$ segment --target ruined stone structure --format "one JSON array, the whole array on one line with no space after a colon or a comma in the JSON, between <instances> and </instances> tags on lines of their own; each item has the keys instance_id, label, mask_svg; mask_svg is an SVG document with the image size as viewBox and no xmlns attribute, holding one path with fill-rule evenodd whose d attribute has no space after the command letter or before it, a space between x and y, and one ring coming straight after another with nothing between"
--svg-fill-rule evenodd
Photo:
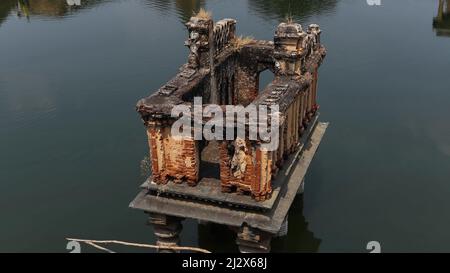
<instances>
[{"instance_id":1,"label":"ruined stone structure","mask_svg":"<svg viewBox=\"0 0 450 273\"><path fill-rule=\"evenodd\" d=\"M210 17L193 17L186 24L189 34L185 44L189 49L188 62L180 68L179 73L150 96L139 101L137 107L147 128L152 167L152 179L155 184L184 183L195 187L200 181L215 179L221 186L223 192L237 192L250 195L258 201L270 199L272 191L272 179L287 157L298 149L303 132L317 112L318 106L316 99L317 94L318 69L326 53L320 41L321 31L318 25L312 24L305 31L299 23L280 23L276 30L274 41L260 41L236 38L236 21L232 19L225 19L214 24ZM194 97L202 97L203 108L211 104L226 105L279 105L280 117L279 148L275 151L266 151L260 148L263 140L236 139L232 141L196 141L193 137L175 138L171 135L171 127L176 118L171 117L171 110L176 105L183 104L192 107ZM268 69L274 73L274 80L263 90L259 90L259 76L261 72ZM201 169L213 169L218 167L214 175L207 174Z\"/></svg>"},{"instance_id":2,"label":"ruined stone structure","mask_svg":"<svg viewBox=\"0 0 450 273\"><path fill-rule=\"evenodd\" d=\"M286 234L288 212L296 195L302 191L304 178L328 125L318 121L317 87L318 71L326 52L320 41L321 31L318 25L312 24L305 30L298 24L290 22L278 24L273 41L259 41L236 37L236 20L225 19L215 23L207 16L192 17L186 24L189 34L185 44L189 49L188 61L180 68L179 73L150 96L138 102L137 109L146 125L150 150L152 176L141 185L141 191L130 204L132 208L142 210L149 214L149 223L153 225L157 243L161 247L177 245L182 227L181 221L186 218L196 219L203 223L214 223L228 226L237 233L236 242L241 252L269 252L271 237ZM248 112L244 107L278 105L278 110L270 111L266 121L273 125L275 114L280 122L276 138L280 144L274 149L265 149L268 139L260 137L250 139L249 135L231 138L225 137L209 141L194 136L211 122L211 116L201 116L190 128L192 132L181 137L172 135L172 126L179 117L172 117L172 108L181 105L188 109L187 117L193 116L210 106L214 105L224 111L224 118ZM259 90L260 72L271 70L275 77L263 90ZM234 122L224 124L233 130L242 125ZM229 105L240 105L243 110L231 112ZM249 132L250 117L243 128ZM200 96L201 106L196 103Z\"/></svg>"}]
</instances>

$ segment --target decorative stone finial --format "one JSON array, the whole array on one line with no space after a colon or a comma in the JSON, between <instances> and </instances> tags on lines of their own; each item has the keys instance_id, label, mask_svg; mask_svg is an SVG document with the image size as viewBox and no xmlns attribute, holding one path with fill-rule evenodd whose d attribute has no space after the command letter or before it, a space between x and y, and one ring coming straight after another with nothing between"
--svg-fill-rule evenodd
<instances>
[{"instance_id":1,"label":"decorative stone finial","mask_svg":"<svg viewBox=\"0 0 450 273\"><path fill-rule=\"evenodd\" d=\"M210 39L209 36L212 35L213 27L213 22L211 18L207 16L195 16L190 18L190 19L186 24L189 34L188 40L185 41L185 45L190 48L190 53L188 59L188 64L190 68L197 69L201 64L206 62L207 55L202 53L209 52L209 43Z\"/></svg>"},{"instance_id":2,"label":"decorative stone finial","mask_svg":"<svg viewBox=\"0 0 450 273\"><path fill-rule=\"evenodd\" d=\"M308 28L308 32L314 39L313 38L314 45L319 45L321 43L320 40L320 35L322 31L321 30L319 25L315 24L310 24Z\"/></svg>"},{"instance_id":3,"label":"decorative stone finial","mask_svg":"<svg viewBox=\"0 0 450 273\"><path fill-rule=\"evenodd\" d=\"M276 60L276 67L278 75L301 75L301 61L303 54L302 48L304 39L308 36L303 30L301 25L297 23L280 23L277 28L274 38L275 49L274 53L274 57Z\"/></svg>"}]
</instances>

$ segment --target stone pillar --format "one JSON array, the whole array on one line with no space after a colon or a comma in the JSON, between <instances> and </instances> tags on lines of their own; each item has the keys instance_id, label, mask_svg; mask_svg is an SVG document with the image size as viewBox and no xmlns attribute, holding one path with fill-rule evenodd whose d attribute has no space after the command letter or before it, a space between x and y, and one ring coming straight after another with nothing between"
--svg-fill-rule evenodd
<instances>
[{"instance_id":1,"label":"stone pillar","mask_svg":"<svg viewBox=\"0 0 450 273\"><path fill-rule=\"evenodd\" d=\"M210 103L215 104L219 104L221 103L218 85L218 77L216 74L215 60L215 56L219 54L224 48L228 46L229 42L234 39L235 35L236 24L236 20L232 19L223 19L216 23L213 29L212 34L209 38L210 50L209 56L210 68L210 86L211 92ZM226 92L225 90L221 90L222 92Z\"/></svg>"},{"instance_id":2,"label":"stone pillar","mask_svg":"<svg viewBox=\"0 0 450 273\"><path fill-rule=\"evenodd\" d=\"M254 177L256 178L251 181L252 191L253 198L257 201L262 201L270 199L272 191L271 183L272 173L272 152L262 150L260 146L261 145L257 145L255 152L255 159L256 165L254 169Z\"/></svg>"},{"instance_id":3,"label":"stone pillar","mask_svg":"<svg viewBox=\"0 0 450 273\"><path fill-rule=\"evenodd\" d=\"M165 183L165 178L163 174L164 167L164 162L163 145L160 125L155 122L151 122L147 129L148 142L150 153L151 163L152 175L154 181L158 181L161 183Z\"/></svg>"},{"instance_id":4,"label":"stone pillar","mask_svg":"<svg viewBox=\"0 0 450 273\"><path fill-rule=\"evenodd\" d=\"M236 241L238 246L241 253L269 253L271 249L271 244L272 234L265 232L255 228L249 227L251 226L243 225L237 232L237 239Z\"/></svg>"},{"instance_id":5,"label":"stone pillar","mask_svg":"<svg viewBox=\"0 0 450 273\"><path fill-rule=\"evenodd\" d=\"M302 61L307 52L304 47L304 43L307 38L307 34L302 29L301 25L296 23L281 23L277 28L274 38L274 42L275 46L274 53L276 71L276 75L281 76L281 75L298 76L302 75Z\"/></svg>"},{"instance_id":6,"label":"stone pillar","mask_svg":"<svg viewBox=\"0 0 450 273\"><path fill-rule=\"evenodd\" d=\"M288 152L289 147L288 140L289 137L288 132L288 124L287 117L282 126L283 134L282 132L283 138L283 159L287 159L287 158L289 154L289 150Z\"/></svg>"},{"instance_id":7,"label":"stone pillar","mask_svg":"<svg viewBox=\"0 0 450 273\"><path fill-rule=\"evenodd\" d=\"M320 26L316 24L310 24L308 28L308 34L311 35L313 42L313 49L316 50L317 48L321 43L321 38L320 40L321 33Z\"/></svg>"},{"instance_id":8,"label":"stone pillar","mask_svg":"<svg viewBox=\"0 0 450 273\"><path fill-rule=\"evenodd\" d=\"M313 95L312 93L313 99L313 112L315 113L319 107L317 103L317 92L318 74L318 67L316 67L314 71L312 85Z\"/></svg>"},{"instance_id":9,"label":"stone pillar","mask_svg":"<svg viewBox=\"0 0 450 273\"><path fill-rule=\"evenodd\" d=\"M157 239L156 244L162 247L169 247L178 246L180 240L179 235L182 229L182 223L181 225L182 218L161 214L149 213L149 218L148 220L149 224L153 225L155 235ZM178 253L179 251L174 250L170 249L159 249L158 252L161 253Z\"/></svg>"},{"instance_id":10,"label":"stone pillar","mask_svg":"<svg viewBox=\"0 0 450 273\"><path fill-rule=\"evenodd\" d=\"M319 49L321 41L320 37L322 32L319 25L315 24L311 24L308 28L308 34L311 38L313 45L313 50L315 51ZM312 109L311 109L313 114L317 111L318 107L317 100L317 93L318 71L318 67L315 67L315 68L313 72L313 77L311 85L312 90L311 94L312 104Z\"/></svg>"},{"instance_id":11,"label":"stone pillar","mask_svg":"<svg viewBox=\"0 0 450 273\"><path fill-rule=\"evenodd\" d=\"M299 129L300 136L302 136L304 131L305 131L304 121L305 119L305 94L306 93L302 92L299 94L300 98L300 119L299 117L300 131Z\"/></svg>"},{"instance_id":12,"label":"stone pillar","mask_svg":"<svg viewBox=\"0 0 450 273\"><path fill-rule=\"evenodd\" d=\"M310 85L307 90L308 98L307 106L307 110L308 122L310 121L313 115L312 113L313 105L313 87L314 86Z\"/></svg>"},{"instance_id":13,"label":"stone pillar","mask_svg":"<svg viewBox=\"0 0 450 273\"><path fill-rule=\"evenodd\" d=\"M279 141L279 148L277 154L278 155L277 162L278 167L281 168L284 160L284 144L285 146L284 137L284 123L280 123L279 134L280 138Z\"/></svg>"}]
</instances>

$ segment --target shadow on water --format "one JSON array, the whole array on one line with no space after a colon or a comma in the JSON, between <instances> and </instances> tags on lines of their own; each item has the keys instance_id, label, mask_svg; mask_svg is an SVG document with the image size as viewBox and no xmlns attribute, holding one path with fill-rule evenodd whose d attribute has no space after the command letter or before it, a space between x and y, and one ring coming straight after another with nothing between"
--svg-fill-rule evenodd
<instances>
[{"instance_id":1,"label":"shadow on water","mask_svg":"<svg viewBox=\"0 0 450 273\"><path fill-rule=\"evenodd\" d=\"M110 0L0 0L0 25L10 15L14 13L20 18L24 17L30 20L31 17L36 16L55 18L65 17L69 15L73 12L92 7L100 3L107 2Z\"/></svg>"},{"instance_id":2,"label":"shadow on water","mask_svg":"<svg viewBox=\"0 0 450 273\"><path fill-rule=\"evenodd\" d=\"M315 237L314 233L308 229L308 224L303 213L303 196L300 196L295 199L289 212L288 229L288 235L283 237L274 238L272 241L272 252L318 252L321 243L321 239ZM231 231L228 227L222 225L210 224L199 224L198 231L198 241L199 247L207 249L213 252L237 252L236 242L235 244L236 238L235 232Z\"/></svg>"},{"instance_id":3,"label":"shadow on water","mask_svg":"<svg viewBox=\"0 0 450 273\"><path fill-rule=\"evenodd\" d=\"M438 10L437 15L433 20L433 28L436 33L437 36L443 36L450 37L450 0L439 0Z\"/></svg>"},{"instance_id":4,"label":"shadow on water","mask_svg":"<svg viewBox=\"0 0 450 273\"><path fill-rule=\"evenodd\" d=\"M253 11L262 16L272 18L270 19L282 20L288 17L292 17L296 19L308 17L312 15L333 12L337 4L338 0L280 0L276 1L270 0L248 0L249 4L249 9Z\"/></svg>"},{"instance_id":5,"label":"shadow on water","mask_svg":"<svg viewBox=\"0 0 450 273\"><path fill-rule=\"evenodd\" d=\"M296 197L289 211L288 222L288 235L283 237L274 238L272 242L272 252L318 252L321 243L321 239L315 237L314 233L308 229L308 223L303 213L303 203L304 205L303 195Z\"/></svg>"},{"instance_id":6,"label":"shadow on water","mask_svg":"<svg viewBox=\"0 0 450 273\"><path fill-rule=\"evenodd\" d=\"M198 224L198 244L200 248L206 249L214 253L222 253L237 252L238 250L235 242L236 240L236 234L226 226L215 224L210 223L206 224Z\"/></svg>"}]
</instances>

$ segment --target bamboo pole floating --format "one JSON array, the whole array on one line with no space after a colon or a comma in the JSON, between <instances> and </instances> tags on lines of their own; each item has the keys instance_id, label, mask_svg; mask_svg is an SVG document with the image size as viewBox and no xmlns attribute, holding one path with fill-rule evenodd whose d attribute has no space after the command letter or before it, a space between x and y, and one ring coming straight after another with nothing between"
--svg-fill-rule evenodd
<instances>
[{"instance_id":1,"label":"bamboo pole floating","mask_svg":"<svg viewBox=\"0 0 450 273\"><path fill-rule=\"evenodd\" d=\"M116 253L108 249L98 245L96 244L116 244L129 246L145 248L160 249L168 249L178 251L191 251L203 253L211 253L211 252L205 249L194 247L171 246L161 246L146 244L136 243L132 243L123 241L113 240L90 240L84 239L66 238L66 240L70 241L74 241L82 243L85 243L94 247L101 250L111 253Z\"/></svg>"},{"instance_id":2,"label":"bamboo pole floating","mask_svg":"<svg viewBox=\"0 0 450 273\"><path fill-rule=\"evenodd\" d=\"M91 246L100 250L102 250L109 253L115 253L115 252L111 250L100 246L94 243L90 242L85 242L86 244L91 245Z\"/></svg>"}]
</instances>

